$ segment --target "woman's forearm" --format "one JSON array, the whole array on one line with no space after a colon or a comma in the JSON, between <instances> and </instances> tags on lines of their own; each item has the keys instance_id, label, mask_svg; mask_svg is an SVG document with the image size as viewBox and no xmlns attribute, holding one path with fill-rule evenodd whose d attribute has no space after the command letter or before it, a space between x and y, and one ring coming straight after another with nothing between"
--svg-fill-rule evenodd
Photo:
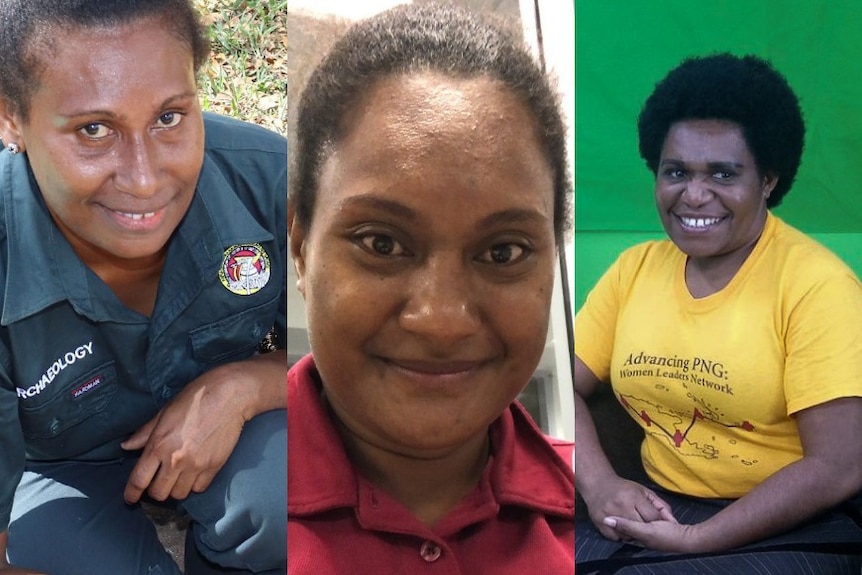
<instances>
[{"instance_id":1,"label":"woman's forearm","mask_svg":"<svg viewBox=\"0 0 862 575\"><path fill-rule=\"evenodd\" d=\"M862 475L858 464L809 456L789 465L776 472L743 497L737 500L710 519L696 526L693 552L721 551L751 543L785 531L850 497L862 487Z\"/></svg>"}]
</instances>

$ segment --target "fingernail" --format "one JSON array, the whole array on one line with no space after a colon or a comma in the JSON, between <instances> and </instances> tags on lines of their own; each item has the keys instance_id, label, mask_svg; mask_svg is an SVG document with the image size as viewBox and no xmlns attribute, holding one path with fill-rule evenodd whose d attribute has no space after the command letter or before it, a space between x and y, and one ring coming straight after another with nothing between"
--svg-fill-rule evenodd
<instances>
[{"instance_id":1,"label":"fingernail","mask_svg":"<svg viewBox=\"0 0 862 575\"><path fill-rule=\"evenodd\" d=\"M611 527L616 527L617 523L616 519L612 517L607 517L603 519L603 523L608 526Z\"/></svg>"}]
</instances>

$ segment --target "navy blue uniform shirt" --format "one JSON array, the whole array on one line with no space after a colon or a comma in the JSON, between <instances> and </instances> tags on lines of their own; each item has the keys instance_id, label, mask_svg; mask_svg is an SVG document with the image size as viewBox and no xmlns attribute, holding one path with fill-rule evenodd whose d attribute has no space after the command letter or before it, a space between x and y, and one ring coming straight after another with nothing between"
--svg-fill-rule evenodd
<instances>
[{"instance_id":1,"label":"navy blue uniform shirt","mask_svg":"<svg viewBox=\"0 0 862 575\"><path fill-rule=\"evenodd\" d=\"M119 443L141 426L193 379L215 366L249 357L273 327L283 343L286 336L287 148L286 139L253 125L205 113L205 159L190 208L170 240L155 306L150 319L124 306L105 283L81 262L49 215L24 154L0 153L0 376L0 532L8 525L13 496L27 459L48 460L76 459L107 460L123 456Z\"/></svg>"}]
</instances>

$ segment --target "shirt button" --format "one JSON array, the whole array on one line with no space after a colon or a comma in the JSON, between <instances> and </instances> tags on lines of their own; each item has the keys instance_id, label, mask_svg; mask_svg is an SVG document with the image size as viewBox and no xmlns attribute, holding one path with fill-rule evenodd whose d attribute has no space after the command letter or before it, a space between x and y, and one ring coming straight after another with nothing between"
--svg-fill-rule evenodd
<instances>
[{"instance_id":1,"label":"shirt button","mask_svg":"<svg viewBox=\"0 0 862 575\"><path fill-rule=\"evenodd\" d=\"M423 559L427 562L433 562L437 560L441 555L442 551L438 545L431 541L425 541L422 545L420 550L420 554Z\"/></svg>"}]
</instances>

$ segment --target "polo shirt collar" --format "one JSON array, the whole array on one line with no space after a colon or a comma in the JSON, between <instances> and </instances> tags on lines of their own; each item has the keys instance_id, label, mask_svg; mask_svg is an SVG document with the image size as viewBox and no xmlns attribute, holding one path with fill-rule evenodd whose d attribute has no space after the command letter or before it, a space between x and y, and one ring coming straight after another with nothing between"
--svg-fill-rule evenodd
<instances>
[{"instance_id":1,"label":"polo shirt collar","mask_svg":"<svg viewBox=\"0 0 862 575\"><path fill-rule=\"evenodd\" d=\"M90 294L90 271L82 262L54 223L41 196L25 155L10 156L6 154L0 165L0 185L5 211L6 245L6 273L3 305L0 325L6 326L32 315L60 301L68 300L77 312L96 321L110 319L106 307ZM271 241L274 237L257 222L240 200L215 163L205 156L195 195L187 212L170 243L166 264L167 269L173 258L182 258L186 272L191 271L195 291L213 279L227 247L242 243Z\"/></svg>"},{"instance_id":2,"label":"polo shirt collar","mask_svg":"<svg viewBox=\"0 0 862 575\"><path fill-rule=\"evenodd\" d=\"M289 406L303 416L289 419L288 448L292 460L303 467L302 473L288 474L288 515L310 516L345 507L358 508L365 481L358 476L349 461L340 439L320 398L317 372L311 356L306 356L291 369L288 380ZM522 406L516 403L491 425L492 456L482 482L489 481L497 506L511 505L565 518L574 519L574 478L570 462L564 461L531 420ZM472 497L488 498L476 492Z\"/></svg>"}]
</instances>

